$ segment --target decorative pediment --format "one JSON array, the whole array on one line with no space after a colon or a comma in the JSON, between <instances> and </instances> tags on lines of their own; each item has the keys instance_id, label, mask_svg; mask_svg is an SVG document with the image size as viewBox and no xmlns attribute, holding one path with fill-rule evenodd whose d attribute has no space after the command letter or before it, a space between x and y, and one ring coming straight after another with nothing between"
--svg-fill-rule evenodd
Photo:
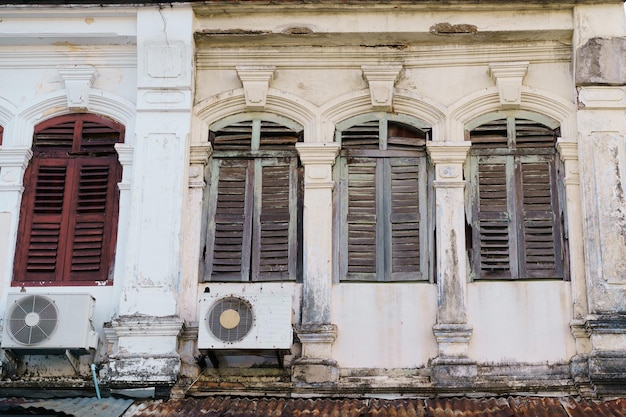
<instances>
[{"instance_id":1,"label":"decorative pediment","mask_svg":"<svg viewBox=\"0 0 626 417\"><path fill-rule=\"evenodd\" d=\"M523 78L526 75L529 64L528 62L505 62L503 63L493 63L489 64L489 74L495 81L499 91L500 103L503 108L518 108L521 104L521 90Z\"/></svg>"},{"instance_id":2,"label":"decorative pediment","mask_svg":"<svg viewBox=\"0 0 626 417\"><path fill-rule=\"evenodd\" d=\"M394 87L396 81L402 68L402 65L386 65L374 66L364 65L362 68L364 78L368 81L371 97L372 106L377 110L386 111L390 111L392 107Z\"/></svg>"},{"instance_id":3,"label":"decorative pediment","mask_svg":"<svg viewBox=\"0 0 626 417\"><path fill-rule=\"evenodd\" d=\"M275 66L237 66L236 69L239 77L243 85L247 109L254 111L260 111L264 109L266 104L267 93L269 88L269 82L272 78L275 71Z\"/></svg>"}]
</instances>

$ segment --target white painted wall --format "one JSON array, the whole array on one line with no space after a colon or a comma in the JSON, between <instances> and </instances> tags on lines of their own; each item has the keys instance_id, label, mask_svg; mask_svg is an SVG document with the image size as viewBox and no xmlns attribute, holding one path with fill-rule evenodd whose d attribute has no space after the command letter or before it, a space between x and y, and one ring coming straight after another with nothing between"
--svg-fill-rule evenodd
<instances>
[{"instance_id":1,"label":"white painted wall","mask_svg":"<svg viewBox=\"0 0 626 417\"><path fill-rule=\"evenodd\" d=\"M334 286L332 294L332 322L338 325L338 336L333 346L333 356L338 362L340 367L351 368L407 368L424 367L430 359L437 355L437 346L432 332L437 310L437 286L427 283L395 284L345 283Z\"/></svg>"},{"instance_id":2,"label":"white painted wall","mask_svg":"<svg viewBox=\"0 0 626 417\"><path fill-rule=\"evenodd\" d=\"M576 353L574 339L569 330L569 324L572 315L570 282L548 281L530 281L528 282L473 282L468 285L468 302L469 320L474 330L470 346L470 357L475 358L480 362L495 363L565 363Z\"/></svg>"}]
</instances>

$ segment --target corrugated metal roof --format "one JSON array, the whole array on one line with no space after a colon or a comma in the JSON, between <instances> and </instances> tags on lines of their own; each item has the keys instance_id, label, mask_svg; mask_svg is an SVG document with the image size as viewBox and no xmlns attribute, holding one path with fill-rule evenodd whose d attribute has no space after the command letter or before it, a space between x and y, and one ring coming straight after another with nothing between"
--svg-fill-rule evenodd
<instances>
[{"instance_id":1,"label":"corrugated metal roof","mask_svg":"<svg viewBox=\"0 0 626 417\"><path fill-rule=\"evenodd\" d=\"M129 407L135 401L131 399L103 398L99 400L96 398L57 398L59 399L36 400L12 399L0 399L0 415L2 410L7 411L25 410L40 411L54 411L60 413L65 416L88 417L120 417Z\"/></svg>"},{"instance_id":2,"label":"corrugated metal roof","mask_svg":"<svg viewBox=\"0 0 626 417\"><path fill-rule=\"evenodd\" d=\"M124 417L183 417L209 416L214 417L379 417L580 417L626 417L626 398L608 401L587 401L573 398L533 397L402 399L389 400L379 399L337 399L321 398L315 399L271 398L208 397L177 400L139 402L129 408Z\"/></svg>"}]
</instances>

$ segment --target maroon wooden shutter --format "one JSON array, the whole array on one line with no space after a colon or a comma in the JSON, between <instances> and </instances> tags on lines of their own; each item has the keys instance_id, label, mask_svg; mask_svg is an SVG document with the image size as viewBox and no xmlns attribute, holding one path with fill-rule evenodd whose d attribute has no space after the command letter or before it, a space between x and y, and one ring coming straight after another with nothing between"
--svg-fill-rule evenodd
<instances>
[{"instance_id":1,"label":"maroon wooden shutter","mask_svg":"<svg viewBox=\"0 0 626 417\"><path fill-rule=\"evenodd\" d=\"M33 144L34 156L26 172L24 181L25 191L22 202L14 271L14 283L20 285L27 283L63 285L109 281L116 239L119 193L116 185L121 179L121 168L114 150L114 144L122 140L123 127L107 119L93 115L72 115L59 117L45 122L36 129Z\"/></svg>"},{"instance_id":2,"label":"maroon wooden shutter","mask_svg":"<svg viewBox=\"0 0 626 417\"><path fill-rule=\"evenodd\" d=\"M74 169L76 194L70 211L75 217L68 222L68 250L66 254L69 271L69 279L73 281L96 280L104 280L107 276L108 268L112 259L111 237L115 235L117 217L114 212L117 207L117 200L116 185L119 180L117 169L118 165L115 157L80 160L76 160Z\"/></svg>"}]
</instances>

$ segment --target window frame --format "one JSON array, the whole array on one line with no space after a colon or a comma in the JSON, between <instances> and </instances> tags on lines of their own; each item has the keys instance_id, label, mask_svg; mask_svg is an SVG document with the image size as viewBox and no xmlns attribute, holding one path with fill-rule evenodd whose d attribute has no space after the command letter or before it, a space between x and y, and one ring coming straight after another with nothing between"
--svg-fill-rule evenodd
<instances>
[{"instance_id":1,"label":"window frame","mask_svg":"<svg viewBox=\"0 0 626 417\"><path fill-rule=\"evenodd\" d=\"M477 148L472 144L466 165L466 176L468 183L466 194L468 225L468 251L471 280L487 281L492 280L512 281L519 280L569 280L569 271L567 215L562 163L556 146L560 127L559 123L548 117L533 112L509 110L490 113L479 118L466 125L466 140L472 140L472 131L493 122L506 119L506 148L495 146L487 150ZM479 208L481 204L480 191L479 167L482 161L483 170L496 171L499 164L505 171L505 179L499 186L505 187L506 199L506 219L502 218L501 223L507 223L508 255L508 269L494 266L491 273L486 272L482 262L505 265L496 258L506 254L488 256L489 249L481 247L481 236L486 236L490 233L498 233L496 225L491 232L479 225ZM541 186L550 188L549 203L553 217L550 221L554 270L549 272L540 264L548 257L546 248L537 249L535 268L531 267L532 245L537 245L537 239L545 239L545 232L533 231L533 226L538 230L545 229L547 210L533 210L531 193L541 191ZM520 126L526 122L533 122L541 128L551 130L554 139L550 147L517 146L518 120ZM548 197L540 196L541 203L545 206ZM532 185L524 186L524 178L528 179Z\"/></svg>"},{"instance_id":2,"label":"window frame","mask_svg":"<svg viewBox=\"0 0 626 417\"><path fill-rule=\"evenodd\" d=\"M408 115L373 112L352 117L337 124L335 130L335 142L342 146L342 133L353 127L369 122L379 124L378 131L380 143L378 150L347 150L341 147L333 172L335 182L334 195L334 251L338 259L334 264L335 282L348 283L384 283L433 282L434 253L432 192L432 175L425 144L431 139L432 129L429 125ZM349 178L348 161L351 157L354 161L359 158L375 160L376 170L375 178L376 190L374 214L376 218L375 235L376 244L375 266L376 272L358 273L349 271L349 227L348 223L349 199ZM393 211L391 197L392 162L406 161L405 167L417 167L418 198L416 203L418 207L419 236L417 247L419 251L418 272L394 272L395 261L399 251L394 254L392 243L392 235L394 231ZM420 130L424 134L423 145L411 150L386 150L388 128L390 123ZM414 160L418 160L416 165L411 164Z\"/></svg>"},{"instance_id":3,"label":"window frame","mask_svg":"<svg viewBox=\"0 0 626 417\"><path fill-rule=\"evenodd\" d=\"M33 156L25 171L24 183L14 261L12 286L67 286L112 285L119 212L119 193L118 184L122 178L122 171L115 145L124 141L124 126L106 117L90 113L77 113L48 119L35 127L32 146ZM42 240L38 243L33 231L53 227L58 227L57 246L51 245ZM57 181L52 180L44 174L49 169L57 171ZM56 208L50 206L50 198L60 193L63 198L57 200ZM37 258L48 265L47 269L36 271ZM61 137L64 144L60 145L54 139L42 139L47 135L51 137ZM34 249L30 251L31 247L43 248L39 253Z\"/></svg>"},{"instance_id":4,"label":"window frame","mask_svg":"<svg viewBox=\"0 0 626 417\"><path fill-rule=\"evenodd\" d=\"M229 117L212 124L210 128L210 140L213 141L216 133L240 123L251 123L250 149L231 149L214 146L207 168L207 189L205 193L205 221L203 225L204 246L200 277L201 282L251 282L302 281L302 227L303 193L303 171L295 145L287 149L277 149L270 145L265 150L261 143L263 123L272 123L277 128L283 128L291 130L297 143L302 141L303 127L284 117L259 113L248 113ZM219 206L220 188L225 179L221 177L220 171L229 165L239 170L239 175L243 175L245 184L239 186L239 193L243 193L243 212L238 216L242 218L242 232L241 243L236 243L240 248L240 267L238 271L214 273L215 253L220 249L215 242L218 233L216 229L217 219L228 215ZM286 269L267 272L262 265L262 257L271 256L268 243L262 245L262 239L267 239L270 232L265 229L274 221L280 222L280 210L287 217L288 229L285 235L278 231L279 239L287 239ZM279 195L284 196L285 190L280 187L280 180L287 180L288 208L275 199ZM264 192L263 182L275 181L274 194ZM274 207L275 213L263 214L263 208L266 204ZM286 178L281 177L287 166Z\"/></svg>"}]
</instances>

